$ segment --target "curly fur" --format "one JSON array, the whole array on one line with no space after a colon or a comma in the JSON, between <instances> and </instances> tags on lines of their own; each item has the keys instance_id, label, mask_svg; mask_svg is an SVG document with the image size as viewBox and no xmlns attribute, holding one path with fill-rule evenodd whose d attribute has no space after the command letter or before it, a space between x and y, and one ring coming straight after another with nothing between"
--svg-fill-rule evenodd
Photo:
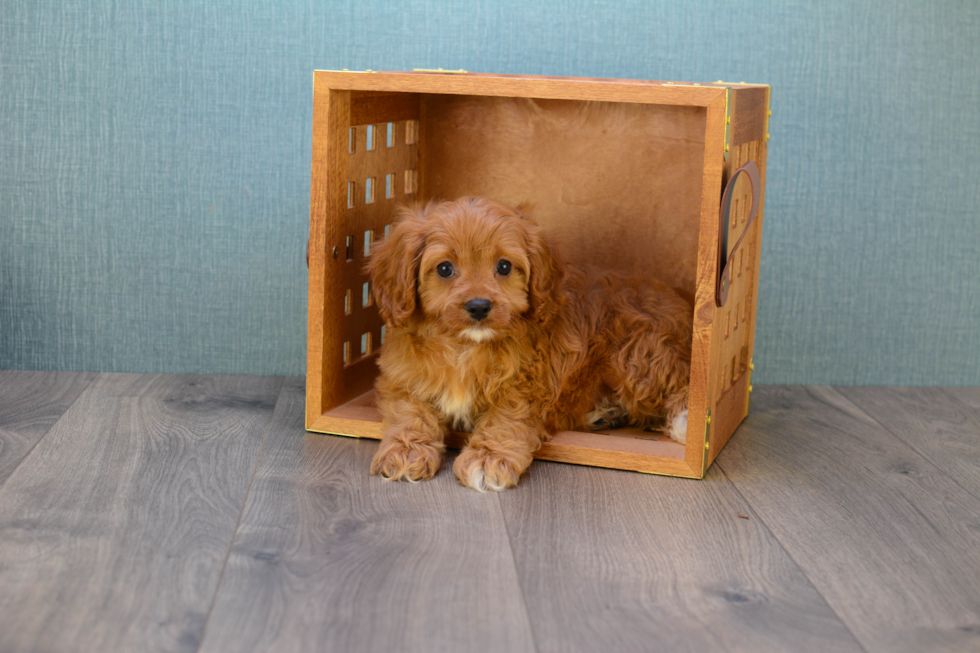
<instances>
[{"instance_id":1,"label":"curly fur","mask_svg":"<svg viewBox=\"0 0 980 653\"><path fill-rule=\"evenodd\" d=\"M448 429L472 433L452 468L462 484L481 491L514 487L540 445L558 430L597 427L597 414L615 414L621 423L648 427L666 420L672 438L685 441L693 309L675 292L659 282L568 267L540 228L522 212L486 199L472 197L403 210L389 237L377 246L368 263L376 305L389 328L379 362L381 373L376 384L384 435L370 472L392 480L425 481L439 470L444 450L443 438ZM492 302L486 319L476 320L466 311L466 302L478 298ZM454 275L444 279L436 270L444 262L452 264ZM500 260L512 264L509 274L498 273Z\"/></svg>"}]
</instances>

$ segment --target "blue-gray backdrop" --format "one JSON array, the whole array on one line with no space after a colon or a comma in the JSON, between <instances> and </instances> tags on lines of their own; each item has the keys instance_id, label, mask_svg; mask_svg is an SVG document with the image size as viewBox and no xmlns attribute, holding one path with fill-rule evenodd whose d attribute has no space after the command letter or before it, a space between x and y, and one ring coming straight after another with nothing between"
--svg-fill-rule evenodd
<instances>
[{"instance_id":1,"label":"blue-gray backdrop","mask_svg":"<svg viewBox=\"0 0 980 653\"><path fill-rule=\"evenodd\" d=\"M317 68L396 69L438 66L488 72L705 81L720 79L772 84L772 118L756 352L757 383L980 384L980 2L943 0L791 1L429 0L382 1L0 1L0 368L279 374L302 374L305 368L306 271L302 258L308 230L312 71Z\"/></svg>"}]
</instances>

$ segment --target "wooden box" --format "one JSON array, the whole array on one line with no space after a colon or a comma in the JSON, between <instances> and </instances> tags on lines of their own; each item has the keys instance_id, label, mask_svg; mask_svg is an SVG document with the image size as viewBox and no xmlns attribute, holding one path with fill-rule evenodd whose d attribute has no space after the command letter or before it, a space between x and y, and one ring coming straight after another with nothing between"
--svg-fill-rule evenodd
<instances>
[{"instance_id":1,"label":"wooden box","mask_svg":"<svg viewBox=\"0 0 980 653\"><path fill-rule=\"evenodd\" d=\"M480 194L513 205L530 201L534 219L556 237L567 259L660 278L677 288L694 303L694 328L687 445L681 445L657 433L623 429L603 433L559 432L537 452L536 458L700 479L749 410L767 142L769 86L739 84L689 84L646 81L535 77L433 72L394 73L316 71L314 82L306 428L310 431L380 439L380 416L372 404L377 354L386 329L374 307L364 264L372 243L384 237L397 204ZM459 446L459 435L448 442Z\"/></svg>"}]
</instances>

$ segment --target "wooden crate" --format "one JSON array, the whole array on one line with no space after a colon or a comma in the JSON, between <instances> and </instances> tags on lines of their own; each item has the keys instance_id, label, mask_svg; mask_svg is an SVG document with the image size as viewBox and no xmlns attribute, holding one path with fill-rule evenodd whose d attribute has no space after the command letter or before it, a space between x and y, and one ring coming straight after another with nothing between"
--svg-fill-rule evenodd
<instances>
[{"instance_id":1,"label":"wooden crate","mask_svg":"<svg viewBox=\"0 0 980 653\"><path fill-rule=\"evenodd\" d=\"M689 84L642 81L466 74L316 71L314 82L306 428L310 431L380 439L380 417L372 402L377 356L385 328L373 305L364 263L372 243L384 237L396 205L421 199L452 199L464 195L483 195L514 205L529 201L536 220L556 237L568 260L659 277L689 296L695 307L687 446L655 433L624 429L603 433L559 432L537 452L536 458L700 479L749 410L767 142L769 86L739 84ZM720 272L729 261L727 279L719 283ZM449 445L459 446L462 436L449 436Z\"/></svg>"}]
</instances>

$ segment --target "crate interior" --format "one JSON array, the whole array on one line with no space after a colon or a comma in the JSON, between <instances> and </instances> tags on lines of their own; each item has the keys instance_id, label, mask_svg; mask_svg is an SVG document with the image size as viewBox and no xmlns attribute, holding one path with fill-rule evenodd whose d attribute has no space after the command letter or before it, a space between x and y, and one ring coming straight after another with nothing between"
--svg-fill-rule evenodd
<instances>
[{"instance_id":1,"label":"crate interior","mask_svg":"<svg viewBox=\"0 0 980 653\"><path fill-rule=\"evenodd\" d=\"M601 434L561 431L537 453L540 458L643 471L699 477L746 414L751 362L758 245L762 213L750 231L746 221L752 188L742 181L737 187L729 234L730 247L743 231L747 236L733 268L727 306L716 309L713 304L718 199L713 194L748 159L765 168L764 132L748 142L734 144L722 167L717 114L704 105L613 102L414 92L342 91L332 95L333 119L320 122L329 126L323 160L328 162L318 178L315 147L314 184L324 183L329 198L324 205L325 250L322 339L311 339L312 360L323 362L312 378L325 380L308 415L308 428L336 434L381 438L380 416L372 403L377 356L386 331L376 311L364 265L373 245L387 234L397 205L481 194L512 205L527 204L531 215L554 237L569 262L662 279L697 306L692 357L692 392L697 371L698 400L690 421L686 448L658 433L623 428ZM449 435L449 445L459 445L464 435ZM706 152L715 152L719 158L706 160Z\"/></svg>"},{"instance_id":2,"label":"crate interior","mask_svg":"<svg viewBox=\"0 0 980 653\"><path fill-rule=\"evenodd\" d=\"M374 361L386 331L372 303L370 283L362 268L373 243L386 235L396 206L406 203L479 194L513 205L526 203L532 216L554 237L569 262L664 279L692 302L695 294L706 114L702 107L459 95L407 94L393 102L397 118L352 125L348 133L345 237L344 343L338 353L352 382L348 400L325 414L351 423L360 436L378 437L380 417L374 408L368 382L377 374ZM685 447L666 439L662 433L619 428L605 434L619 439L613 446L645 455L683 459Z\"/></svg>"}]
</instances>

